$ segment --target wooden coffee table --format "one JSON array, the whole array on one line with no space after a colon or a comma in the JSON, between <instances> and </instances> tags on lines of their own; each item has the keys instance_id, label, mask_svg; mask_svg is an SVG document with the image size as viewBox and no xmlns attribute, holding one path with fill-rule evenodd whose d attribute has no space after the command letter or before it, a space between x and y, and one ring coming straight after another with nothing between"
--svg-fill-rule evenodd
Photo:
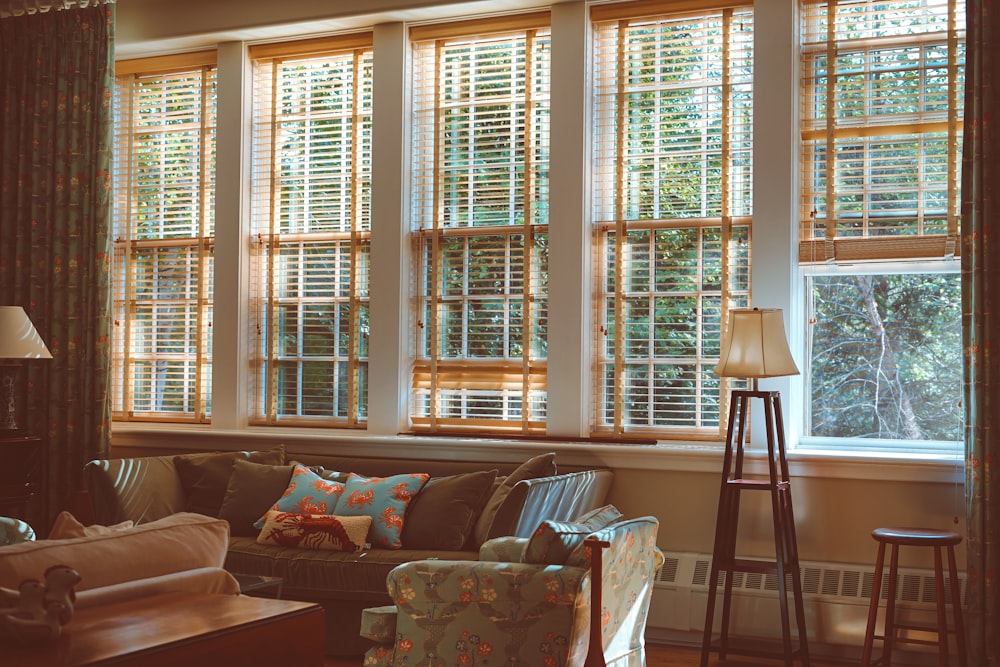
<instances>
[{"instance_id":1,"label":"wooden coffee table","mask_svg":"<svg viewBox=\"0 0 1000 667\"><path fill-rule=\"evenodd\" d=\"M9 639L0 640L2 663L24 667L81 667L95 665L132 665L146 667L175 667L179 665L292 665L307 667L322 667L324 652L324 613L319 604L233 595L174 592L78 610L59 638L51 645L23 646L11 643Z\"/></svg>"}]
</instances>

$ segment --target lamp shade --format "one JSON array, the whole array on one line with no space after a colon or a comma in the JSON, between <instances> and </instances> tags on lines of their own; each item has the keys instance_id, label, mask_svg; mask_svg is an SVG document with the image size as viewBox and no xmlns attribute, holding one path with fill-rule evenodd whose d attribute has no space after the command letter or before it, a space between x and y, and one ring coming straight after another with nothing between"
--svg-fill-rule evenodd
<instances>
[{"instance_id":1,"label":"lamp shade","mask_svg":"<svg viewBox=\"0 0 1000 667\"><path fill-rule=\"evenodd\" d=\"M785 334L781 309L735 309L730 311L729 323L723 339L720 361L715 370L718 375L725 377L761 378L797 375L799 371L791 355Z\"/></svg>"},{"instance_id":2,"label":"lamp shade","mask_svg":"<svg viewBox=\"0 0 1000 667\"><path fill-rule=\"evenodd\" d=\"M0 306L0 359L42 358L51 359L51 355L23 308L19 306Z\"/></svg>"}]
</instances>

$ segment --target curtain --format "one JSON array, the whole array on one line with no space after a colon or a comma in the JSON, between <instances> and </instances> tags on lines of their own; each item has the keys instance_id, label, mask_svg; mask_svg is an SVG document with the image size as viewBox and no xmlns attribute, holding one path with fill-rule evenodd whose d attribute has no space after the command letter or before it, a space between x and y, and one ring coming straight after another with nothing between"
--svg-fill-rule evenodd
<instances>
[{"instance_id":1,"label":"curtain","mask_svg":"<svg viewBox=\"0 0 1000 667\"><path fill-rule=\"evenodd\" d=\"M1000 231L1000 205L1000 171L996 170L1000 149L1000 136L993 122L1000 122L1000 91L994 86L1000 47L995 36L1000 34L1000 12L990 10L991 0L967 0L967 35L966 90L962 182L962 242L963 324L965 356L967 546L968 652L969 664L984 667L1000 664L1000 593L997 589L1000 572L1000 490L991 468L1000 464L1000 442L991 431L994 424L1000 425L1000 355L990 349L999 342L993 339L1000 326L1000 291L996 276L1000 274L1000 248L995 237Z\"/></svg>"},{"instance_id":2,"label":"curtain","mask_svg":"<svg viewBox=\"0 0 1000 667\"><path fill-rule=\"evenodd\" d=\"M83 463L108 452L110 437L110 263L112 107L114 23L113 4L91 6L0 18L0 102L3 110L0 143L0 303L23 306L51 352L54 359L25 361L20 369L26 400L19 408L21 427L45 442L45 490L40 513L43 525L34 527L43 537L56 511L64 507L70 494L80 487Z\"/></svg>"}]
</instances>

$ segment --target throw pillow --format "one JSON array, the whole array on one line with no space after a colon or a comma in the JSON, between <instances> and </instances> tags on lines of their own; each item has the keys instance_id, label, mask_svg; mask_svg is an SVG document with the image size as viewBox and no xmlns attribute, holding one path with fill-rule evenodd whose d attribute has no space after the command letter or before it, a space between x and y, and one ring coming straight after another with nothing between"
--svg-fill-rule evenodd
<instances>
[{"instance_id":1,"label":"throw pillow","mask_svg":"<svg viewBox=\"0 0 1000 667\"><path fill-rule=\"evenodd\" d=\"M574 519L573 523L581 524L590 527L592 531L596 531L605 527L622 519L623 515L614 505L609 504L594 509Z\"/></svg>"},{"instance_id":2,"label":"throw pillow","mask_svg":"<svg viewBox=\"0 0 1000 667\"><path fill-rule=\"evenodd\" d=\"M243 451L210 453L178 456L173 460L186 497L185 511L217 517L226 493L234 460L244 459L263 464L279 465L284 463L284 445L266 451Z\"/></svg>"},{"instance_id":3,"label":"throw pillow","mask_svg":"<svg viewBox=\"0 0 1000 667\"><path fill-rule=\"evenodd\" d=\"M305 466L300 464L294 466L286 488L277 501L273 502L269 510L290 513L327 515L333 514L339 498L343 493L345 488L344 484L328 481ZM266 513L253 524L256 529L263 528L266 518Z\"/></svg>"},{"instance_id":4,"label":"throw pillow","mask_svg":"<svg viewBox=\"0 0 1000 667\"><path fill-rule=\"evenodd\" d=\"M271 465L255 463L248 460L238 459L234 462L226 493L219 511L219 518L229 521L231 534L236 536L255 537L259 531L253 524L272 507L275 499L280 497L288 486L294 465Z\"/></svg>"},{"instance_id":5,"label":"throw pillow","mask_svg":"<svg viewBox=\"0 0 1000 667\"><path fill-rule=\"evenodd\" d=\"M522 558L522 562L526 563L560 565L566 564L576 553L583 549L583 544L587 537L596 532L590 526L574 522L561 522L549 520L543 520L529 540Z\"/></svg>"},{"instance_id":6,"label":"throw pillow","mask_svg":"<svg viewBox=\"0 0 1000 667\"><path fill-rule=\"evenodd\" d=\"M499 471L495 469L443 477L431 478L412 500L406 512L404 525L401 535L402 546L408 549L432 549L452 551L461 550L465 544L488 496L492 491L492 484Z\"/></svg>"},{"instance_id":7,"label":"throw pillow","mask_svg":"<svg viewBox=\"0 0 1000 667\"><path fill-rule=\"evenodd\" d=\"M474 541L473 548L477 548L488 539L508 534L513 526L501 525L497 520L498 516L511 513L503 511L503 506L514 485L521 480L538 478L556 474L556 470L554 461L555 453L549 452L531 458L523 463L502 481L489 498L473 529L472 540Z\"/></svg>"},{"instance_id":8,"label":"throw pillow","mask_svg":"<svg viewBox=\"0 0 1000 667\"><path fill-rule=\"evenodd\" d=\"M404 474L381 478L377 477L367 478L352 472L348 477L345 491L338 502L335 514L339 516L354 516L365 515L373 518L370 543L374 546L393 549L402 547L401 535L406 511L412 499L428 481L429 475L424 473Z\"/></svg>"},{"instance_id":9,"label":"throw pillow","mask_svg":"<svg viewBox=\"0 0 1000 667\"><path fill-rule=\"evenodd\" d=\"M133 527L135 522L128 520L109 526L96 525L85 526L81 523L68 511L63 511L55 518L48 535L48 539L65 539L83 537L90 537L108 534L120 530L125 530Z\"/></svg>"},{"instance_id":10,"label":"throw pillow","mask_svg":"<svg viewBox=\"0 0 1000 667\"><path fill-rule=\"evenodd\" d=\"M257 543L310 549L335 550L352 552L362 549L372 523L371 516L358 516L346 517L329 515L299 514L275 511L267 511L263 528L257 538Z\"/></svg>"}]
</instances>

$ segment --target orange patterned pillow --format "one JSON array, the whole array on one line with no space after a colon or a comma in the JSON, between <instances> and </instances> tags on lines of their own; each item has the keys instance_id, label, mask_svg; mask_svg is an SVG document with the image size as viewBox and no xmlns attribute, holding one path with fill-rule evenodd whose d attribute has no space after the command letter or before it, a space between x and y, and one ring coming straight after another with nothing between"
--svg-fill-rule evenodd
<instances>
[{"instance_id":1,"label":"orange patterned pillow","mask_svg":"<svg viewBox=\"0 0 1000 667\"><path fill-rule=\"evenodd\" d=\"M257 543L312 549L350 551L358 551L364 547L367 535L372 523L372 518L368 516L352 516L348 517L331 515L299 514L271 510L266 513L264 525L257 538Z\"/></svg>"}]
</instances>

